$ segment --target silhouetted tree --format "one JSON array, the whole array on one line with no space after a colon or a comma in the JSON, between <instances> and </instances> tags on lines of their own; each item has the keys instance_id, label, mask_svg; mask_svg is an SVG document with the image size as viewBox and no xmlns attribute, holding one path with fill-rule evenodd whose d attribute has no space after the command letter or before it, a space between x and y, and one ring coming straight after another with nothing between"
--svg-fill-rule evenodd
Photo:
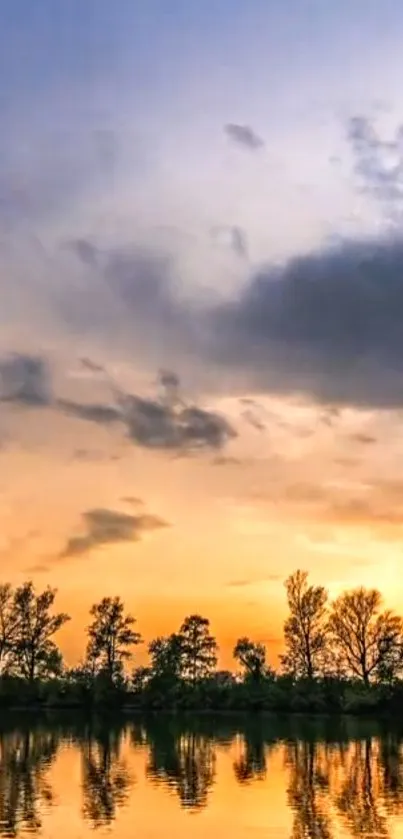
<instances>
[{"instance_id":1,"label":"silhouetted tree","mask_svg":"<svg viewBox=\"0 0 403 839\"><path fill-rule=\"evenodd\" d=\"M242 666L245 675L257 681L265 675L266 671L266 651L263 644L251 641L248 637L242 637L237 642L233 651L233 656Z\"/></svg>"},{"instance_id":2,"label":"silhouetted tree","mask_svg":"<svg viewBox=\"0 0 403 839\"><path fill-rule=\"evenodd\" d=\"M14 615L15 626L10 654L13 670L31 683L38 679L59 674L62 666L62 658L59 650L53 640L55 633L71 618L65 613L51 613L57 591L49 587L40 594L36 594L32 582L28 582L16 589L13 600L12 610Z\"/></svg>"},{"instance_id":3,"label":"silhouetted tree","mask_svg":"<svg viewBox=\"0 0 403 839\"><path fill-rule=\"evenodd\" d=\"M151 641L148 649L151 660L151 672L153 676L160 676L169 677L173 679L179 679L182 674L184 647L184 641L181 634L173 633L166 637L159 637Z\"/></svg>"},{"instance_id":4,"label":"silhouetted tree","mask_svg":"<svg viewBox=\"0 0 403 839\"><path fill-rule=\"evenodd\" d=\"M140 634L133 629L136 621L133 615L124 615L124 605L119 597L112 598L105 597L98 603L93 605L90 612L93 619L87 630L88 639L87 652L87 660L92 663L94 670L105 672L109 681L113 682L121 675L124 661L130 659L132 654L131 648L142 642Z\"/></svg>"},{"instance_id":5,"label":"silhouetted tree","mask_svg":"<svg viewBox=\"0 0 403 839\"><path fill-rule=\"evenodd\" d=\"M17 620L17 616L14 607L14 593L10 584L0 584L0 673L6 669L9 657L14 644Z\"/></svg>"},{"instance_id":6,"label":"silhouetted tree","mask_svg":"<svg viewBox=\"0 0 403 839\"><path fill-rule=\"evenodd\" d=\"M182 646L182 669L183 677L194 683L209 676L215 669L217 662L217 643L214 637L210 634L209 627L209 620L198 615L191 615L185 619L180 629L180 634Z\"/></svg>"},{"instance_id":7,"label":"silhouetted tree","mask_svg":"<svg viewBox=\"0 0 403 839\"><path fill-rule=\"evenodd\" d=\"M327 591L322 586L308 586L308 573L297 569L286 581L287 600L290 613L284 625L284 632L286 652L281 658L284 670L295 676L311 679L315 677L322 669L327 640L326 627L326 617Z\"/></svg>"},{"instance_id":8,"label":"silhouetted tree","mask_svg":"<svg viewBox=\"0 0 403 839\"><path fill-rule=\"evenodd\" d=\"M361 679L367 686L373 678L393 677L401 665L401 659L403 624L402 619L388 611L380 612L382 599L378 590L361 587L340 595L333 604L329 622L329 628L333 637L333 646L345 673Z\"/></svg>"}]
</instances>

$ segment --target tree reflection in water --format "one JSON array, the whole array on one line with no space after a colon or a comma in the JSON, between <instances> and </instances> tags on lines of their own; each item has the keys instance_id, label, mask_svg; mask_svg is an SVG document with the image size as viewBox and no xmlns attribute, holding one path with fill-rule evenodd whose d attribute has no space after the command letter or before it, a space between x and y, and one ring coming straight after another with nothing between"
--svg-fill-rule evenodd
<instances>
[{"instance_id":1,"label":"tree reflection in water","mask_svg":"<svg viewBox=\"0 0 403 839\"><path fill-rule=\"evenodd\" d=\"M135 780L128 767L138 751L146 760L146 776L152 783L162 785L172 791L183 808L196 814L207 806L216 775L216 753L228 749L235 778L239 785L270 781L269 760L278 767L278 758L284 762L288 805L292 813L291 839L329 839L359 837L367 839L389 839L392 835L390 816L403 816L403 755L401 733L388 731L382 732L375 724L331 721L330 725L299 720L256 719L249 721L202 720L190 722L166 719L129 724L108 719L66 722L56 727L46 725L11 727L6 731L0 728L0 836L17 837L23 832L40 833L44 811L54 802L49 779L60 741L77 750L81 760L82 815L92 828L110 827L129 798Z\"/></svg>"},{"instance_id":2,"label":"tree reflection in water","mask_svg":"<svg viewBox=\"0 0 403 839\"><path fill-rule=\"evenodd\" d=\"M147 767L147 776L157 783L162 783L175 790L183 807L197 811L207 806L209 792L214 782L215 772L215 747L214 740L206 734L195 731L175 731L167 725L163 727L153 727L148 731L149 759Z\"/></svg>"},{"instance_id":3,"label":"tree reflection in water","mask_svg":"<svg viewBox=\"0 0 403 839\"><path fill-rule=\"evenodd\" d=\"M267 769L266 758L267 744L259 728L249 726L244 735L240 738L241 746L241 750L233 765L235 775L239 783L246 783L253 780L263 780L266 776Z\"/></svg>"},{"instance_id":4,"label":"tree reflection in water","mask_svg":"<svg viewBox=\"0 0 403 839\"><path fill-rule=\"evenodd\" d=\"M124 730L120 727L101 726L95 731L88 731L81 741L82 773L83 815L91 824L93 828L109 825L115 820L118 809L126 803L133 783L133 778L128 769L125 761L121 756L121 752Z\"/></svg>"},{"instance_id":5,"label":"tree reflection in water","mask_svg":"<svg viewBox=\"0 0 403 839\"><path fill-rule=\"evenodd\" d=\"M292 833L293 839L305 839L305 837L315 837L315 839L331 839L332 834L328 809L328 796L329 784L327 760L328 755L321 748L321 754L317 744L313 741L296 741L286 746L286 763L290 771L290 780L288 790L288 801L294 817Z\"/></svg>"},{"instance_id":6,"label":"tree reflection in water","mask_svg":"<svg viewBox=\"0 0 403 839\"><path fill-rule=\"evenodd\" d=\"M401 739L395 734L387 734L381 737L365 736L347 743L296 741L287 746L286 761L290 774L288 793L289 804L294 814L293 838L312 837L316 839L330 839L334 836L361 837L368 839L388 839L390 835L389 816L403 814L403 781Z\"/></svg>"},{"instance_id":7,"label":"tree reflection in water","mask_svg":"<svg viewBox=\"0 0 403 839\"><path fill-rule=\"evenodd\" d=\"M6 733L0 732L0 836L17 836L22 827L32 833L38 833L41 828L40 808L42 804L51 804L53 800L52 788L48 780L48 773L57 752L59 739L57 733L50 730L37 728L30 730L12 730Z\"/></svg>"}]
</instances>

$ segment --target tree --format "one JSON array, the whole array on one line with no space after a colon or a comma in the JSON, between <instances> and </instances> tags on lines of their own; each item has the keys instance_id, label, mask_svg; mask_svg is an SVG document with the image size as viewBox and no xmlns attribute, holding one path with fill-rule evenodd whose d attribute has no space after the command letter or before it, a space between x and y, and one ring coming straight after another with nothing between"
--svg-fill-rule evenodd
<instances>
[{"instance_id":1,"label":"tree","mask_svg":"<svg viewBox=\"0 0 403 839\"><path fill-rule=\"evenodd\" d=\"M263 644L254 642L246 637L242 637L237 642L233 651L233 656L242 666L246 675L256 681L260 680L266 674L266 651Z\"/></svg>"},{"instance_id":2,"label":"tree","mask_svg":"<svg viewBox=\"0 0 403 839\"><path fill-rule=\"evenodd\" d=\"M14 594L10 584L0 584L0 673L3 672L7 665L15 638L16 628L16 612L14 608Z\"/></svg>"},{"instance_id":3,"label":"tree","mask_svg":"<svg viewBox=\"0 0 403 839\"><path fill-rule=\"evenodd\" d=\"M182 642L182 669L183 677L194 683L211 675L215 668L217 663L217 643L214 637L210 633L209 628L210 624L208 619L196 614L193 614L185 619L180 629L180 634Z\"/></svg>"},{"instance_id":4,"label":"tree","mask_svg":"<svg viewBox=\"0 0 403 839\"><path fill-rule=\"evenodd\" d=\"M16 589L13 599L12 608L15 624L11 654L12 669L32 683L37 679L43 678L60 673L62 664L61 654L53 639L57 631L70 619L68 615L61 612L53 615L51 611L55 600L57 590L47 587L42 593L37 595L32 582L27 582Z\"/></svg>"},{"instance_id":5,"label":"tree","mask_svg":"<svg viewBox=\"0 0 403 839\"><path fill-rule=\"evenodd\" d=\"M106 596L98 603L93 605L90 611L93 620L87 630L88 639L87 650L87 660L99 671L103 671L111 682L115 681L122 673L124 661L130 659L132 654L130 648L142 642L141 635L133 629L136 621L133 615L124 615L124 605L119 597L112 598Z\"/></svg>"},{"instance_id":6,"label":"tree","mask_svg":"<svg viewBox=\"0 0 403 839\"><path fill-rule=\"evenodd\" d=\"M284 625L284 630L286 653L281 658L284 669L297 677L312 679L319 673L323 665L327 644L327 592L322 586L308 586L308 573L297 569L286 581L287 600L290 613Z\"/></svg>"},{"instance_id":7,"label":"tree","mask_svg":"<svg viewBox=\"0 0 403 839\"><path fill-rule=\"evenodd\" d=\"M403 626L402 619L388 611L380 612L382 599L379 591L360 587L339 596L333 604L329 622L329 628L333 637L335 651L344 672L360 679L367 685L375 678L380 679L394 676L401 665Z\"/></svg>"},{"instance_id":8,"label":"tree","mask_svg":"<svg viewBox=\"0 0 403 839\"><path fill-rule=\"evenodd\" d=\"M174 633L166 637L159 637L150 642L148 650L151 660L151 671L153 676L163 677L168 677L172 679L178 679L182 676L183 654L183 639L180 634Z\"/></svg>"}]
</instances>

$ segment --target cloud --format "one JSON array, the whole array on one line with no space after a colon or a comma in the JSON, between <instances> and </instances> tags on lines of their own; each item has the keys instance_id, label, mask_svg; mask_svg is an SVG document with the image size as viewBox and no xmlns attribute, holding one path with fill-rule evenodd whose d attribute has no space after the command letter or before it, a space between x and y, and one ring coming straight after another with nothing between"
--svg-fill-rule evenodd
<instances>
[{"instance_id":1,"label":"cloud","mask_svg":"<svg viewBox=\"0 0 403 839\"><path fill-rule=\"evenodd\" d=\"M222 449L228 441L238 435L224 416L186 401L181 393L179 376L171 370L159 370L158 381L162 391L159 397L152 399L120 391L112 385L117 404L93 403L84 403L58 397L53 393L50 370L45 360L39 357L14 354L0 362L0 400L37 408L49 408L77 419L105 426L120 424L131 441L146 448L187 452Z\"/></svg>"},{"instance_id":2,"label":"cloud","mask_svg":"<svg viewBox=\"0 0 403 839\"><path fill-rule=\"evenodd\" d=\"M143 506L144 504L143 500L140 498L136 496L125 496L121 498L122 502L132 506Z\"/></svg>"},{"instance_id":3,"label":"cloud","mask_svg":"<svg viewBox=\"0 0 403 839\"><path fill-rule=\"evenodd\" d=\"M123 542L135 542L140 540L144 533L168 526L166 522L158 517L146 514L138 515L132 515L105 508L96 508L85 511L82 516L84 527L83 535L70 537L61 553L61 559L83 555L95 548Z\"/></svg>"},{"instance_id":4,"label":"cloud","mask_svg":"<svg viewBox=\"0 0 403 839\"><path fill-rule=\"evenodd\" d=\"M238 458L231 456L220 455L216 457L212 460L212 465L217 466L238 466L245 462Z\"/></svg>"},{"instance_id":5,"label":"cloud","mask_svg":"<svg viewBox=\"0 0 403 839\"><path fill-rule=\"evenodd\" d=\"M108 405L100 403L80 403L69 400L61 399L55 400L55 408L59 410L63 413L82 420L92 422L101 425L109 425L114 423L123 421L122 413L119 408L112 405Z\"/></svg>"},{"instance_id":6,"label":"cloud","mask_svg":"<svg viewBox=\"0 0 403 839\"><path fill-rule=\"evenodd\" d=\"M256 585L262 583L268 583L266 582L276 583L283 580L283 575L273 573L263 576L251 578L245 578L235 579L226 583L227 587L236 588L243 588Z\"/></svg>"},{"instance_id":7,"label":"cloud","mask_svg":"<svg viewBox=\"0 0 403 839\"><path fill-rule=\"evenodd\" d=\"M101 365L86 357L82 357L80 360L81 366L85 369L95 374L100 373L104 373L105 371L104 367Z\"/></svg>"},{"instance_id":8,"label":"cloud","mask_svg":"<svg viewBox=\"0 0 403 839\"><path fill-rule=\"evenodd\" d=\"M403 333L401 326L403 319L403 240L387 238L379 241L348 242L290 259L284 265L264 267L246 284L237 298L217 304L209 313L210 325L208 349L212 361L237 375L237 379L265 391L287 394L303 394L336 406L347 403L358 406L395 407L403 403Z\"/></svg>"},{"instance_id":9,"label":"cloud","mask_svg":"<svg viewBox=\"0 0 403 839\"><path fill-rule=\"evenodd\" d=\"M0 401L14 403L27 406L40 407L50 406L52 400L52 393L49 368L45 360L38 356L14 353L0 361Z\"/></svg>"},{"instance_id":10,"label":"cloud","mask_svg":"<svg viewBox=\"0 0 403 839\"><path fill-rule=\"evenodd\" d=\"M156 400L147 399L133 395L124 395L122 403L126 426L130 439L138 444L147 448L192 451L204 449L220 449L230 440L236 436L236 432L224 417L214 412L205 410L194 405L182 407L177 409Z\"/></svg>"},{"instance_id":11,"label":"cloud","mask_svg":"<svg viewBox=\"0 0 403 839\"><path fill-rule=\"evenodd\" d=\"M218 298L212 294L196 301L183 300L179 283L175 283L175 265L170 261L124 249L121 254L104 254L102 270L113 293L123 300L135 342L132 351L138 358L173 361L190 370L202 371L203 385L226 393L261 392L284 395L300 395L331 405L333 413L346 404L362 407L397 407L403 405L403 239L388 237L338 242L286 260L283 264L267 265L254 272L232 297ZM141 416L153 413L153 406L134 401L134 439ZM172 441L170 422L160 407L153 415L155 422L164 422L168 440Z\"/></svg>"},{"instance_id":12,"label":"cloud","mask_svg":"<svg viewBox=\"0 0 403 839\"><path fill-rule=\"evenodd\" d=\"M384 215L389 221L398 222L402 220L403 200L403 124L398 125L391 140L382 140L377 131L374 122L363 116L354 116L347 124L347 137L352 151L354 162L354 171L359 185L360 191L372 198L381 208Z\"/></svg>"},{"instance_id":13,"label":"cloud","mask_svg":"<svg viewBox=\"0 0 403 839\"><path fill-rule=\"evenodd\" d=\"M248 245L245 231L241 227L234 225L230 226L216 226L212 228L211 233L212 240L215 245L226 247L233 251L235 255L241 259L246 259L248 256Z\"/></svg>"},{"instance_id":14,"label":"cloud","mask_svg":"<svg viewBox=\"0 0 403 839\"><path fill-rule=\"evenodd\" d=\"M259 149L264 146L264 142L262 139L250 126L241 124L229 123L224 126L224 130L229 139L236 144L246 149L254 151Z\"/></svg>"},{"instance_id":15,"label":"cloud","mask_svg":"<svg viewBox=\"0 0 403 839\"><path fill-rule=\"evenodd\" d=\"M261 432L267 429L266 423L268 418L268 413L262 404L253 399L254 398L244 397L240 399L240 404L247 407L242 410L241 415L246 422L256 430Z\"/></svg>"},{"instance_id":16,"label":"cloud","mask_svg":"<svg viewBox=\"0 0 403 839\"><path fill-rule=\"evenodd\" d=\"M87 239L83 238L84 239L76 239L67 243L67 248L77 255L83 263L92 268L98 266L98 253L96 248Z\"/></svg>"},{"instance_id":17,"label":"cloud","mask_svg":"<svg viewBox=\"0 0 403 839\"><path fill-rule=\"evenodd\" d=\"M361 432L350 435L350 439L354 442L356 442L362 445L371 445L377 442L377 438L375 436Z\"/></svg>"}]
</instances>

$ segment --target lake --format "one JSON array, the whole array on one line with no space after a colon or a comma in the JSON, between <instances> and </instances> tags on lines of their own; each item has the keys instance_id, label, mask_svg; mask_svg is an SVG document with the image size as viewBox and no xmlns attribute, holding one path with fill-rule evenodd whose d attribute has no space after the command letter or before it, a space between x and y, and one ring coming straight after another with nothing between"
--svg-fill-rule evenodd
<instances>
[{"instance_id":1,"label":"lake","mask_svg":"<svg viewBox=\"0 0 403 839\"><path fill-rule=\"evenodd\" d=\"M109 719L89 721L67 718L37 720L27 717L0 719L0 837L44 836L54 839L85 839L95 834L130 839L154 839L162 837L181 839L255 839L259 837L331 839L335 837L403 837L403 730L368 721L344 719L215 719L207 718L182 720L161 716L151 721Z\"/></svg>"}]
</instances>

